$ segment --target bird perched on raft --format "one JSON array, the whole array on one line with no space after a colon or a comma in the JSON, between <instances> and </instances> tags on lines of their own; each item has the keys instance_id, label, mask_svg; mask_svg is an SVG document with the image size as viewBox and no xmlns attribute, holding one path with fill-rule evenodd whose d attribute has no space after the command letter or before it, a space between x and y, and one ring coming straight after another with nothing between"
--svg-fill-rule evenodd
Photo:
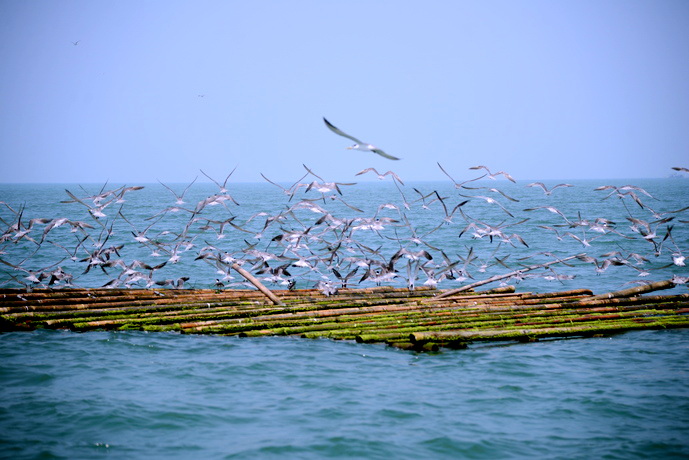
<instances>
[{"instance_id":1,"label":"bird perched on raft","mask_svg":"<svg viewBox=\"0 0 689 460\"><path fill-rule=\"evenodd\" d=\"M346 148L351 149L364 151L368 151L372 152L389 159L394 160L399 160L400 158L390 155L386 153L382 150L378 148L373 145L363 142L354 137L347 134L339 129L333 125L324 117L323 118L326 125L330 130L339 135L349 139L356 143L352 146Z\"/></svg>"}]
</instances>

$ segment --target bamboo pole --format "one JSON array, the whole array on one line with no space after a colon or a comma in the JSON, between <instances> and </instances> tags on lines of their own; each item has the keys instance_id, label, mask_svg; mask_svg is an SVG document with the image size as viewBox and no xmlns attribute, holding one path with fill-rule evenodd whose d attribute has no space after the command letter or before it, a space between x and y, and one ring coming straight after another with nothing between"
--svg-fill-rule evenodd
<instances>
[{"instance_id":1,"label":"bamboo pole","mask_svg":"<svg viewBox=\"0 0 689 460\"><path fill-rule=\"evenodd\" d=\"M331 318L323 318L324 322L317 318L277 318L273 316L252 319L251 323L247 323L240 319L218 322L179 324L182 328L193 327L196 332L231 334L244 331L244 335L250 336L261 335L289 335L302 334L308 338L323 337L351 339L356 334L367 334L371 337L394 332L398 334L411 332L461 328L490 330L496 327L538 325L551 327L556 325L615 319L636 319L651 314L656 317L661 316L676 316L678 312L674 306L669 308L675 312L661 313L655 307L634 307L629 310L622 310L614 307L572 310L565 308L560 311L538 309L506 315L492 312L486 313L478 312L456 315L449 315L445 312L437 313L430 311L413 311L389 314L383 313L369 313L347 314Z\"/></svg>"},{"instance_id":2,"label":"bamboo pole","mask_svg":"<svg viewBox=\"0 0 689 460\"><path fill-rule=\"evenodd\" d=\"M592 297L573 301L565 304L567 307L590 306L615 305L617 306L622 305L642 304L643 305L654 305L663 302L669 302L686 303L689 298L689 294L677 294L679 295L667 296L663 296L629 297L600 298L596 299Z\"/></svg>"},{"instance_id":3,"label":"bamboo pole","mask_svg":"<svg viewBox=\"0 0 689 460\"><path fill-rule=\"evenodd\" d=\"M239 305L225 302L169 304L170 299L161 299L159 304L102 309L98 308L85 308L81 305L75 305L70 309L40 313L29 311L11 313L6 316L17 317L17 322L28 321L39 323L47 320L53 322L48 324L59 324L61 318L75 322L86 322L91 320L135 318L144 317L152 319L176 316L180 319L185 318L215 317L206 325L228 320L221 317L261 316L260 321L276 320L275 314L291 319L329 316L339 318L346 318L355 315L375 315L380 313L388 315L396 311L422 313L427 316L452 315L471 316L473 312L496 314L504 313L510 316L519 316L529 311L586 308L593 312L593 307L610 305L619 308L628 305L652 305L656 307L674 309L686 306L689 295L684 294L674 296L657 296L594 300L552 299L547 304L517 298L505 299L502 295L484 299L480 303L463 301L458 303L455 299L447 305L431 304L420 305L415 302L401 302L397 299L376 299L365 301L360 300L355 303L331 301L328 305L313 304L295 304L289 307L267 308L257 308L251 305ZM363 310L362 307L375 307ZM668 304L662 306L657 303Z\"/></svg>"},{"instance_id":4,"label":"bamboo pole","mask_svg":"<svg viewBox=\"0 0 689 460\"><path fill-rule=\"evenodd\" d=\"M508 294L515 293L516 289L517 288L513 285L508 285L510 286L504 286L491 289L484 291L477 291L476 294L481 294L485 295L492 294Z\"/></svg>"},{"instance_id":5,"label":"bamboo pole","mask_svg":"<svg viewBox=\"0 0 689 460\"><path fill-rule=\"evenodd\" d=\"M593 295L592 291L588 289L572 289L574 290L563 291L548 293L532 294L534 293L525 293L523 298L528 299L545 299L549 298L572 297L578 297L589 296Z\"/></svg>"},{"instance_id":6,"label":"bamboo pole","mask_svg":"<svg viewBox=\"0 0 689 460\"><path fill-rule=\"evenodd\" d=\"M277 297L256 278L237 264L238 263L234 263L230 266L257 288L276 305L285 305Z\"/></svg>"},{"instance_id":7,"label":"bamboo pole","mask_svg":"<svg viewBox=\"0 0 689 460\"><path fill-rule=\"evenodd\" d=\"M590 291L578 290L548 294L510 293L464 295L429 303L434 290L421 297L412 296L403 289L368 289L364 290L346 290L344 295L327 298L311 290L287 292L280 298L289 299L289 306L273 306L260 302L263 293L252 290L210 290L162 291L171 294L145 299L152 292L148 290L88 290L89 299L96 296L97 302L85 304L85 290L74 297L73 303L46 305L62 296L41 295L16 304L12 295L0 300L0 307L7 306L17 312L0 314L0 330L30 330L38 327L65 328L76 330L103 329L139 329L153 331L171 330L188 333L258 336L263 335L301 335L308 338L325 338L383 342L417 350L428 350L462 345L473 340L523 340L535 336L588 335L614 329L673 327L689 327L689 294L640 296L592 299ZM410 338L410 334L420 334L415 344ZM636 296L640 290L627 291Z\"/></svg>"},{"instance_id":8,"label":"bamboo pole","mask_svg":"<svg viewBox=\"0 0 689 460\"><path fill-rule=\"evenodd\" d=\"M665 280L617 291L611 292L590 297L590 300L607 299L626 297L631 297L640 294L654 291L674 288L677 285L671 280Z\"/></svg>"},{"instance_id":9,"label":"bamboo pole","mask_svg":"<svg viewBox=\"0 0 689 460\"><path fill-rule=\"evenodd\" d=\"M604 333L613 333L644 329L684 328L689 326L689 319L684 317L660 320L649 319L646 323L622 322L613 322L597 325L587 324L578 326L524 329L496 329L483 331L467 330L427 331L410 333L409 340L414 344L432 342L469 342L479 340L518 340L530 337L536 338L547 337L559 337L589 335Z\"/></svg>"},{"instance_id":10,"label":"bamboo pole","mask_svg":"<svg viewBox=\"0 0 689 460\"><path fill-rule=\"evenodd\" d=\"M473 283L454 289L444 292L438 295L437 298L441 298L451 296L468 290L486 284L512 277L523 273L529 271L540 268L544 268L554 264L561 263L579 257L581 257L585 254L578 254L546 263L529 266L503 275L497 275L487 279Z\"/></svg>"}]
</instances>

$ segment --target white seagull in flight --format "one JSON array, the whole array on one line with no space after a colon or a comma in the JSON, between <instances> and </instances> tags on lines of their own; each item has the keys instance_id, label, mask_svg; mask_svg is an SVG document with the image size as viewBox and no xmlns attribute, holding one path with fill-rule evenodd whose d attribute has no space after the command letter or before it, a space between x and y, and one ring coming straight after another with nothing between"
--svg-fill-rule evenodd
<instances>
[{"instance_id":1,"label":"white seagull in flight","mask_svg":"<svg viewBox=\"0 0 689 460\"><path fill-rule=\"evenodd\" d=\"M394 160L399 160L399 158L393 156L386 153L380 149L370 144L362 142L354 137L347 134L342 131L333 125L324 117L323 119L327 127L335 133L339 135L347 138L354 141L356 143L352 146L346 148L364 151L369 151L377 154L389 159Z\"/></svg>"}]
</instances>

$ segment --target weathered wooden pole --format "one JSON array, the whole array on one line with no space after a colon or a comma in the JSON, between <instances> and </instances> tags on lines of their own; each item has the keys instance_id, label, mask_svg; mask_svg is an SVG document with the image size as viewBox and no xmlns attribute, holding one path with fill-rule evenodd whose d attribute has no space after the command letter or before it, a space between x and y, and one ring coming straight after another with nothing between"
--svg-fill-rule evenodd
<instances>
[{"instance_id":1,"label":"weathered wooden pole","mask_svg":"<svg viewBox=\"0 0 689 460\"><path fill-rule=\"evenodd\" d=\"M644 293L660 290L673 288L677 285L671 280L664 280L622 290L602 294L591 297L588 300L608 299L624 297L629 297Z\"/></svg>"},{"instance_id":2,"label":"weathered wooden pole","mask_svg":"<svg viewBox=\"0 0 689 460\"><path fill-rule=\"evenodd\" d=\"M547 267L551 265L564 262L579 257L581 257L585 254L579 254L577 255L571 256L546 263L529 266L503 275L497 275L487 279L466 285L459 288L453 289L440 294L435 298L441 298L446 297L465 291L475 288L475 287L512 277L531 270Z\"/></svg>"},{"instance_id":3,"label":"weathered wooden pole","mask_svg":"<svg viewBox=\"0 0 689 460\"><path fill-rule=\"evenodd\" d=\"M267 288L256 278L236 263L232 263L231 267L261 291L265 295L276 305L284 305L284 303Z\"/></svg>"}]
</instances>

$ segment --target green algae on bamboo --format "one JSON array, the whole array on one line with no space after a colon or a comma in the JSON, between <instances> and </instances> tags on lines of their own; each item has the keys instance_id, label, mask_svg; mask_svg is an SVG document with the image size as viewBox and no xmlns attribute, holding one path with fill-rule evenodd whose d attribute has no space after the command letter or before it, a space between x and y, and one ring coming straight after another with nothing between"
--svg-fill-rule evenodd
<instances>
[{"instance_id":1,"label":"green algae on bamboo","mask_svg":"<svg viewBox=\"0 0 689 460\"><path fill-rule=\"evenodd\" d=\"M683 327L689 327L689 318L674 318L663 320L649 320L643 323L635 321L615 322L603 324L590 324L573 327L541 328L525 329L521 328L513 329L499 329L483 331L469 330L430 331L413 333L409 335L409 340L415 343L429 341L462 341L467 342L481 340L495 341L500 340L517 340L532 337L536 338L553 337L584 336L603 333L620 332L643 329L657 329Z\"/></svg>"},{"instance_id":2,"label":"green algae on bamboo","mask_svg":"<svg viewBox=\"0 0 689 460\"><path fill-rule=\"evenodd\" d=\"M596 299L581 290L544 294L500 292L463 294L444 299L435 298L436 291L426 290L417 295L404 289L346 290L345 295L328 298L309 290L306 296L298 292L280 293L284 306L266 304L254 291L234 292L223 295L213 291L189 291L161 296L150 292L77 292L51 299L48 293L0 302L0 307L8 311L0 317L0 330L27 330L43 327L66 328L77 330L101 329L163 331L250 336L281 335L298 335L309 338L329 338L393 344L419 351L441 347L460 348L475 340L529 340L565 334L588 336L621 330L688 327L689 294L666 296L636 296L608 299ZM410 337L420 338L414 343Z\"/></svg>"}]
</instances>

